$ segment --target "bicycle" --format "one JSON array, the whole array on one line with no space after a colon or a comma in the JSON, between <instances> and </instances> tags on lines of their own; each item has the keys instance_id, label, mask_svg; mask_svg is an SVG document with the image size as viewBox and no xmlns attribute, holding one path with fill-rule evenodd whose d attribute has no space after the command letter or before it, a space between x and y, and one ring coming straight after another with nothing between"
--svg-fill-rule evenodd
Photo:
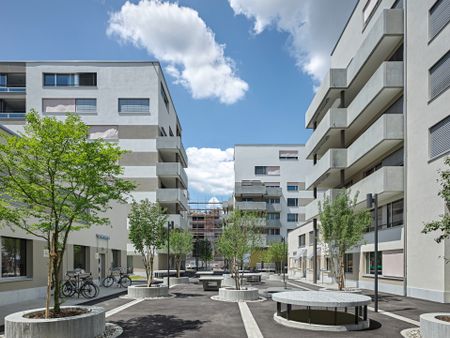
<instances>
[{"instance_id":1,"label":"bicycle","mask_svg":"<svg viewBox=\"0 0 450 338\"><path fill-rule=\"evenodd\" d=\"M132 284L132 281L128 274L129 273L123 273L121 268L114 268L109 270L109 275L102 280L102 285L105 287L110 287L115 283L116 283L121 287L126 288Z\"/></svg>"},{"instance_id":2,"label":"bicycle","mask_svg":"<svg viewBox=\"0 0 450 338\"><path fill-rule=\"evenodd\" d=\"M85 298L89 299L94 298L98 295L99 291L99 287L94 283L92 278L92 274L83 273L79 271L70 271L66 273L66 279L61 288L61 292L64 297L71 297L76 293L79 298L80 294Z\"/></svg>"}]
</instances>

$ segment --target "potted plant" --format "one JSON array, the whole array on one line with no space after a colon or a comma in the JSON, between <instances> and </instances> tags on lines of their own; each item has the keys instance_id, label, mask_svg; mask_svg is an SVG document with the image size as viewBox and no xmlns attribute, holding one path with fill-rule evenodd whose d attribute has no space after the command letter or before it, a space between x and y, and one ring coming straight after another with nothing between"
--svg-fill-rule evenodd
<instances>
[{"instance_id":1,"label":"potted plant","mask_svg":"<svg viewBox=\"0 0 450 338\"><path fill-rule=\"evenodd\" d=\"M420 328L423 337L450 337L450 312L444 313L425 313L420 316ZM435 239L436 243L440 243L445 239L450 238L450 215L448 213L441 215L438 220L425 224L422 233L426 234L432 232L438 231L439 235ZM439 196L443 198L447 206L447 209L450 209L450 157L447 157L444 162L447 168L439 171L440 177L440 182L442 189L438 194ZM450 258L440 257L448 263Z\"/></svg>"},{"instance_id":2,"label":"potted plant","mask_svg":"<svg viewBox=\"0 0 450 338\"><path fill-rule=\"evenodd\" d=\"M319 203L320 224L319 229L322 239L328 247L333 269L335 274L338 290L341 291L345 289L345 271L344 263L345 253L353 247L361 243L365 231L372 221L369 210L355 211L357 195L352 199L349 192L344 192L339 194L333 200L326 198L323 204Z\"/></svg>"},{"instance_id":3,"label":"potted plant","mask_svg":"<svg viewBox=\"0 0 450 338\"><path fill-rule=\"evenodd\" d=\"M164 227L167 222L168 217L165 211L157 202L153 203L146 199L139 202L133 201L130 212L128 216L129 220L129 238L134 247L135 251L139 253L142 257L146 275L146 285L129 286L128 291L128 296L132 298L150 298L168 296L168 287L164 286L154 285L154 275L153 277L154 261L158 249L161 249L164 243L165 233Z\"/></svg>"},{"instance_id":4,"label":"potted plant","mask_svg":"<svg viewBox=\"0 0 450 338\"><path fill-rule=\"evenodd\" d=\"M170 254L174 257L176 269L176 277L171 277L170 279L171 285L180 284L189 284L189 277L181 277L180 270L181 272L181 265L183 261L188 254L192 252L193 246L193 236L188 230L175 229L170 232L169 237L170 244L169 247Z\"/></svg>"},{"instance_id":5,"label":"potted plant","mask_svg":"<svg viewBox=\"0 0 450 338\"><path fill-rule=\"evenodd\" d=\"M239 271L240 267L243 266L245 255L251 254L253 250L257 248L261 238L259 229L261 225L262 219L260 215L250 212L245 212L237 210L228 215L224 229L222 234L219 238L217 244L219 250L231 266L231 274L234 281L234 287L225 287L219 289L219 298L223 300L232 301L236 301L257 300L259 297L257 288L248 288L242 287L242 276Z\"/></svg>"},{"instance_id":6,"label":"potted plant","mask_svg":"<svg viewBox=\"0 0 450 338\"><path fill-rule=\"evenodd\" d=\"M124 172L118 161L124 153L118 146L100 139L89 139L89 127L84 124L78 116L71 114L63 121L48 117L40 118L36 112L27 113L24 133L18 136L10 136L5 141L0 143L0 200L0 219L3 224L16 227L45 241L48 254L46 299L44 308L25 311L5 317L5 328L6 336L35 337L78 337L82 331L86 338L104 332L104 311L98 308L80 307L62 307L60 297L61 271L68 238L71 232L89 228L93 224L104 225L109 223L109 219L104 217L104 212L109 209L111 201L125 202L126 194L134 188L134 184L118 177ZM76 329L80 325L85 327L81 332ZM50 306L53 297L53 307Z\"/></svg>"}]
</instances>

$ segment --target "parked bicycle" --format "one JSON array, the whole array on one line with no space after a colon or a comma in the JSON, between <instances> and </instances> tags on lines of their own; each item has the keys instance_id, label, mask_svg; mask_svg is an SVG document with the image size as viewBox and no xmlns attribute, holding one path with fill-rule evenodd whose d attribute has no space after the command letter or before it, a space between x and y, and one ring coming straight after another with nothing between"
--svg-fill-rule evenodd
<instances>
[{"instance_id":1,"label":"parked bicycle","mask_svg":"<svg viewBox=\"0 0 450 338\"><path fill-rule=\"evenodd\" d=\"M89 299L94 298L98 295L99 291L99 287L93 282L92 274L77 270L73 271L67 271L65 281L61 287L61 292L64 297L71 297L76 293L80 298L80 294L85 298Z\"/></svg>"},{"instance_id":2,"label":"parked bicycle","mask_svg":"<svg viewBox=\"0 0 450 338\"><path fill-rule=\"evenodd\" d=\"M109 275L103 280L102 285L105 287L110 287L115 284L116 284L120 287L126 288L132 284L132 281L128 274L129 273L124 273L120 267L118 268L113 268L109 270Z\"/></svg>"}]
</instances>

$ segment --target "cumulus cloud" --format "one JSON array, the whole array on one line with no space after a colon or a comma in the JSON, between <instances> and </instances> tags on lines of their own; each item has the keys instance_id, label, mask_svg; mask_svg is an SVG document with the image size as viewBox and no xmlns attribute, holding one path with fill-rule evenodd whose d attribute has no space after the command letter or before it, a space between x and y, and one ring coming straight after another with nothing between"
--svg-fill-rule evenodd
<instances>
[{"instance_id":1,"label":"cumulus cloud","mask_svg":"<svg viewBox=\"0 0 450 338\"><path fill-rule=\"evenodd\" d=\"M164 2L160 0L142 0L136 4L127 1L118 12L114 12L110 16L107 31L107 35L118 37L121 42L129 42L140 48L145 48L147 52L168 65L166 69L169 74L175 78L175 82L187 88L195 99L218 98L222 103L232 104L244 97L249 85L236 75L234 61L224 55L225 46L216 42L214 33L199 16L198 12L190 8L181 6L176 3Z\"/></svg>"},{"instance_id":2,"label":"cumulus cloud","mask_svg":"<svg viewBox=\"0 0 450 338\"><path fill-rule=\"evenodd\" d=\"M189 166L186 170L189 181L189 188L201 193L220 196L231 195L234 189L234 148L229 148L224 150L217 148L205 148L189 147L186 151L188 156Z\"/></svg>"},{"instance_id":3,"label":"cumulus cloud","mask_svg":"<svg viewBox=\"0 0 450 338\"><path fill-rule=\"evenodd\" d=\"M254 21L253 34L260 34L266 29L273 26L278 30L289 34L288 42L290 51L295 59L298 67L312 78L316 85L321 82L329 67L330 53L344 25L348 18L356 0L255 0L228 0L231 7L236 15L243 15Z\"/></svg>"}]
</instances>

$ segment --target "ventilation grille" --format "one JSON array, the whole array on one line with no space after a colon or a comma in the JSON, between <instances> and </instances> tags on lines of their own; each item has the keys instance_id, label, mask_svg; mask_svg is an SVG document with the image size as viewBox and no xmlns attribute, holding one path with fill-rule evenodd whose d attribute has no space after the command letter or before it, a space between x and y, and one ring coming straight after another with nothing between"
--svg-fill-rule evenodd
<instances>
[{"instance_id":1,"label":"ventilation grille","mask_svg":"<svg viewBox=\"0 0 450 338\"><path fill-rule=\"evenodd\" d=\"M449 116L434 126L430 128L430 158L434 158L449 151L450 151L450 116Z\"/></svg>"}]
</instances>

